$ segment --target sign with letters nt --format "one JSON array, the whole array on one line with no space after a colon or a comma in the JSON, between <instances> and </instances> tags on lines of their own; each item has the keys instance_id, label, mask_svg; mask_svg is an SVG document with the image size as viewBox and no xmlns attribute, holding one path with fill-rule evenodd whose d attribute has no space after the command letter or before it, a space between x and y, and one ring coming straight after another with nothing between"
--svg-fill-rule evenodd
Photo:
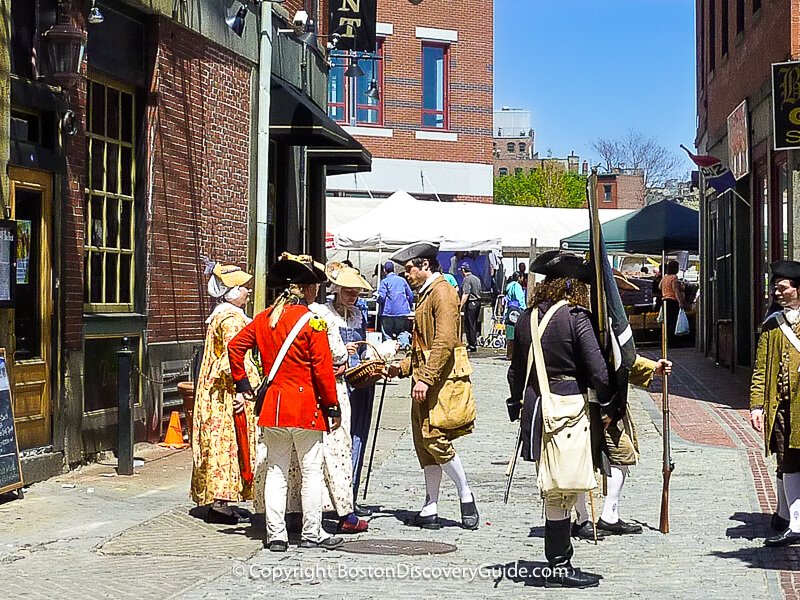
<instances>
[{"instance_id":1,"label":"sign with letters nt","mask_svg":"<svg viewBox=\"0 0 800 600\"><path fill-rule=\"evenodd\" d=\"M774 134L774 150L790 150L800 148L800 61L777 63L772 65L772 90Z\"/></svg>"},{"instance_id":2,"label":"sign with letters nt","mask_svg":"<svg viewBox=\"0 0 800 600\"><path fill-rule=\"evenodd\" d=\"M349 50L372 53L376 51L376 36L377 0L330 0L330 11L329 30L330 34L339 34L340 37L335 50Z\"/></svg>"},{"instance_id":3,"label":"sign with letters nt","mask_svg":"<svg viewBox=\"0 0 800 600\"><path fill-rule=\"evenodd\" d=\"M3 350L0 354L0 493L8 492L23 487L23 483L20 464L18 447L13 412L9 378L6 366L5 354Z\"/></svg>"}]
</instances>

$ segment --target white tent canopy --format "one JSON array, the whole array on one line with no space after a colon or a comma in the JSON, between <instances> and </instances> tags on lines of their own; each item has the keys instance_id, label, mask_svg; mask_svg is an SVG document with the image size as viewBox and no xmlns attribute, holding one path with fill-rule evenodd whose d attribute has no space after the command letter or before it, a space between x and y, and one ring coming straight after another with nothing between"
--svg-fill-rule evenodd
<instances>
[{"instance_id":1,"label":"white tent canopy","mask_svg":"<svg viewBox=\"0 0 800 600\"><path fill-rule=\"evenodd\" d=\"M422 240L438 242L442 251L485 251L501 249L501 231L479 220L461 217L457 209L470 203L443 203L417 200L405 192L399 190L380 203L376 208L348 223L331 227L337 250L396 250L410 243ZM331 198L328 202L328 210L332 217L328 223L336 221L337 202L341 199Z\"/></svg>"},{"instance_id":2,"label":"white tent canopy","mask_svg":"<svg viewBox=\"0 0 800 600\"><path fill-rule=\"evenodd\" d=\"M349 222L344 213L352 210L350 199L328 198L328 230L334 234L336 248L340 250L393 250L419 240L440 241L442 250L492 250L530 247L531 240L535 239L538 248L558 248L561 239L589 228L589 211L585 209L522 207L475 203L418 201L401 190L387 199L380 201L374 209ZM618 209L600 209L600 221L605 222L633 211Z\"/></svg>"}]
</instances>

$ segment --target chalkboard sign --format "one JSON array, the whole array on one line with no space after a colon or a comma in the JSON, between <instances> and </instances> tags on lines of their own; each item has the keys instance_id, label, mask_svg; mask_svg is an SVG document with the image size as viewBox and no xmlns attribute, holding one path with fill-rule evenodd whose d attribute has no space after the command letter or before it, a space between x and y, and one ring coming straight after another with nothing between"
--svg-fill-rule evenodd
<instances>
[{"instance_id":1,"label":"chalkboard sign","mask_svg":"<svg viewBox=\"0 0 800 600\"><path fill-rule=\"evenodd\" d=\"M0 349L0 494L21 488L23 484L13 412L10 384L6 366L5 351Z\"/></svg>"}]
</instances>

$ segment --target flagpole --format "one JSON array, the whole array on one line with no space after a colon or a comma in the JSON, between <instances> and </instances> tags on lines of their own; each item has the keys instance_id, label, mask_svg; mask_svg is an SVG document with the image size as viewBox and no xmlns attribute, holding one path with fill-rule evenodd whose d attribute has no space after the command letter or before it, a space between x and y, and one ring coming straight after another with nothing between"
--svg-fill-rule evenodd
<instances>
[{"instance_id":1,"label":"flagpole","mask_svg":"<svg viewBox=\"0 0 800 600\"><path fill-rule=\"evenodd\" d=\"M601 348L606 349L607 345L606 325L607 319L605 302L603 296L603 266L601 262L602 254L600 250L600 227L597 197L597 168L593 167L587 183L587 191L590 214L591 238L591 250L594 259L595 279L594 285L596 290L595 296L596 302L594 309L597 319L598 332Z\"/></svg>"}]
</instances>

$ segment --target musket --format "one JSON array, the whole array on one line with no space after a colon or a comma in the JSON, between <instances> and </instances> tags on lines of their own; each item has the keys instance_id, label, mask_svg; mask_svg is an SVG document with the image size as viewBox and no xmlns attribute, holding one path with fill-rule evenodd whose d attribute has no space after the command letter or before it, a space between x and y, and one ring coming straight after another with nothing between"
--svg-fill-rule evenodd
<instances>
[{"instance_id":1,"label":"musket","mask_svg":"<svg viewBox=\"0 0 800 600\"><path fill-rule=\"evenodd\" d=\"M522 439L521 416L520 418L520 425L518 429L518 434L514 454L509 462L505 473L508 478L504 498L504 504L507 504L513 479L518 456L519 455Z\"/></svg>"},{"instance_id":2,"label":"musket","mask_svg":"<svg viewBox=\"0 0 800 600\"><path fill-rule=\"evenodd\" d=\"M662 475L663 479L659 530L665 534L669 533L669 487L671 475L675 467L671 457L670 438L670 416L668 382L668 376L666 372L662 376L662 437L663 441L662 460ZM662 299L662 323L661 340L662 358L667 359L668 346L666 307ZM666 252L662 251L661 273L663 278L663 270L666 264Z\"/></svg>"}]
</instances>

